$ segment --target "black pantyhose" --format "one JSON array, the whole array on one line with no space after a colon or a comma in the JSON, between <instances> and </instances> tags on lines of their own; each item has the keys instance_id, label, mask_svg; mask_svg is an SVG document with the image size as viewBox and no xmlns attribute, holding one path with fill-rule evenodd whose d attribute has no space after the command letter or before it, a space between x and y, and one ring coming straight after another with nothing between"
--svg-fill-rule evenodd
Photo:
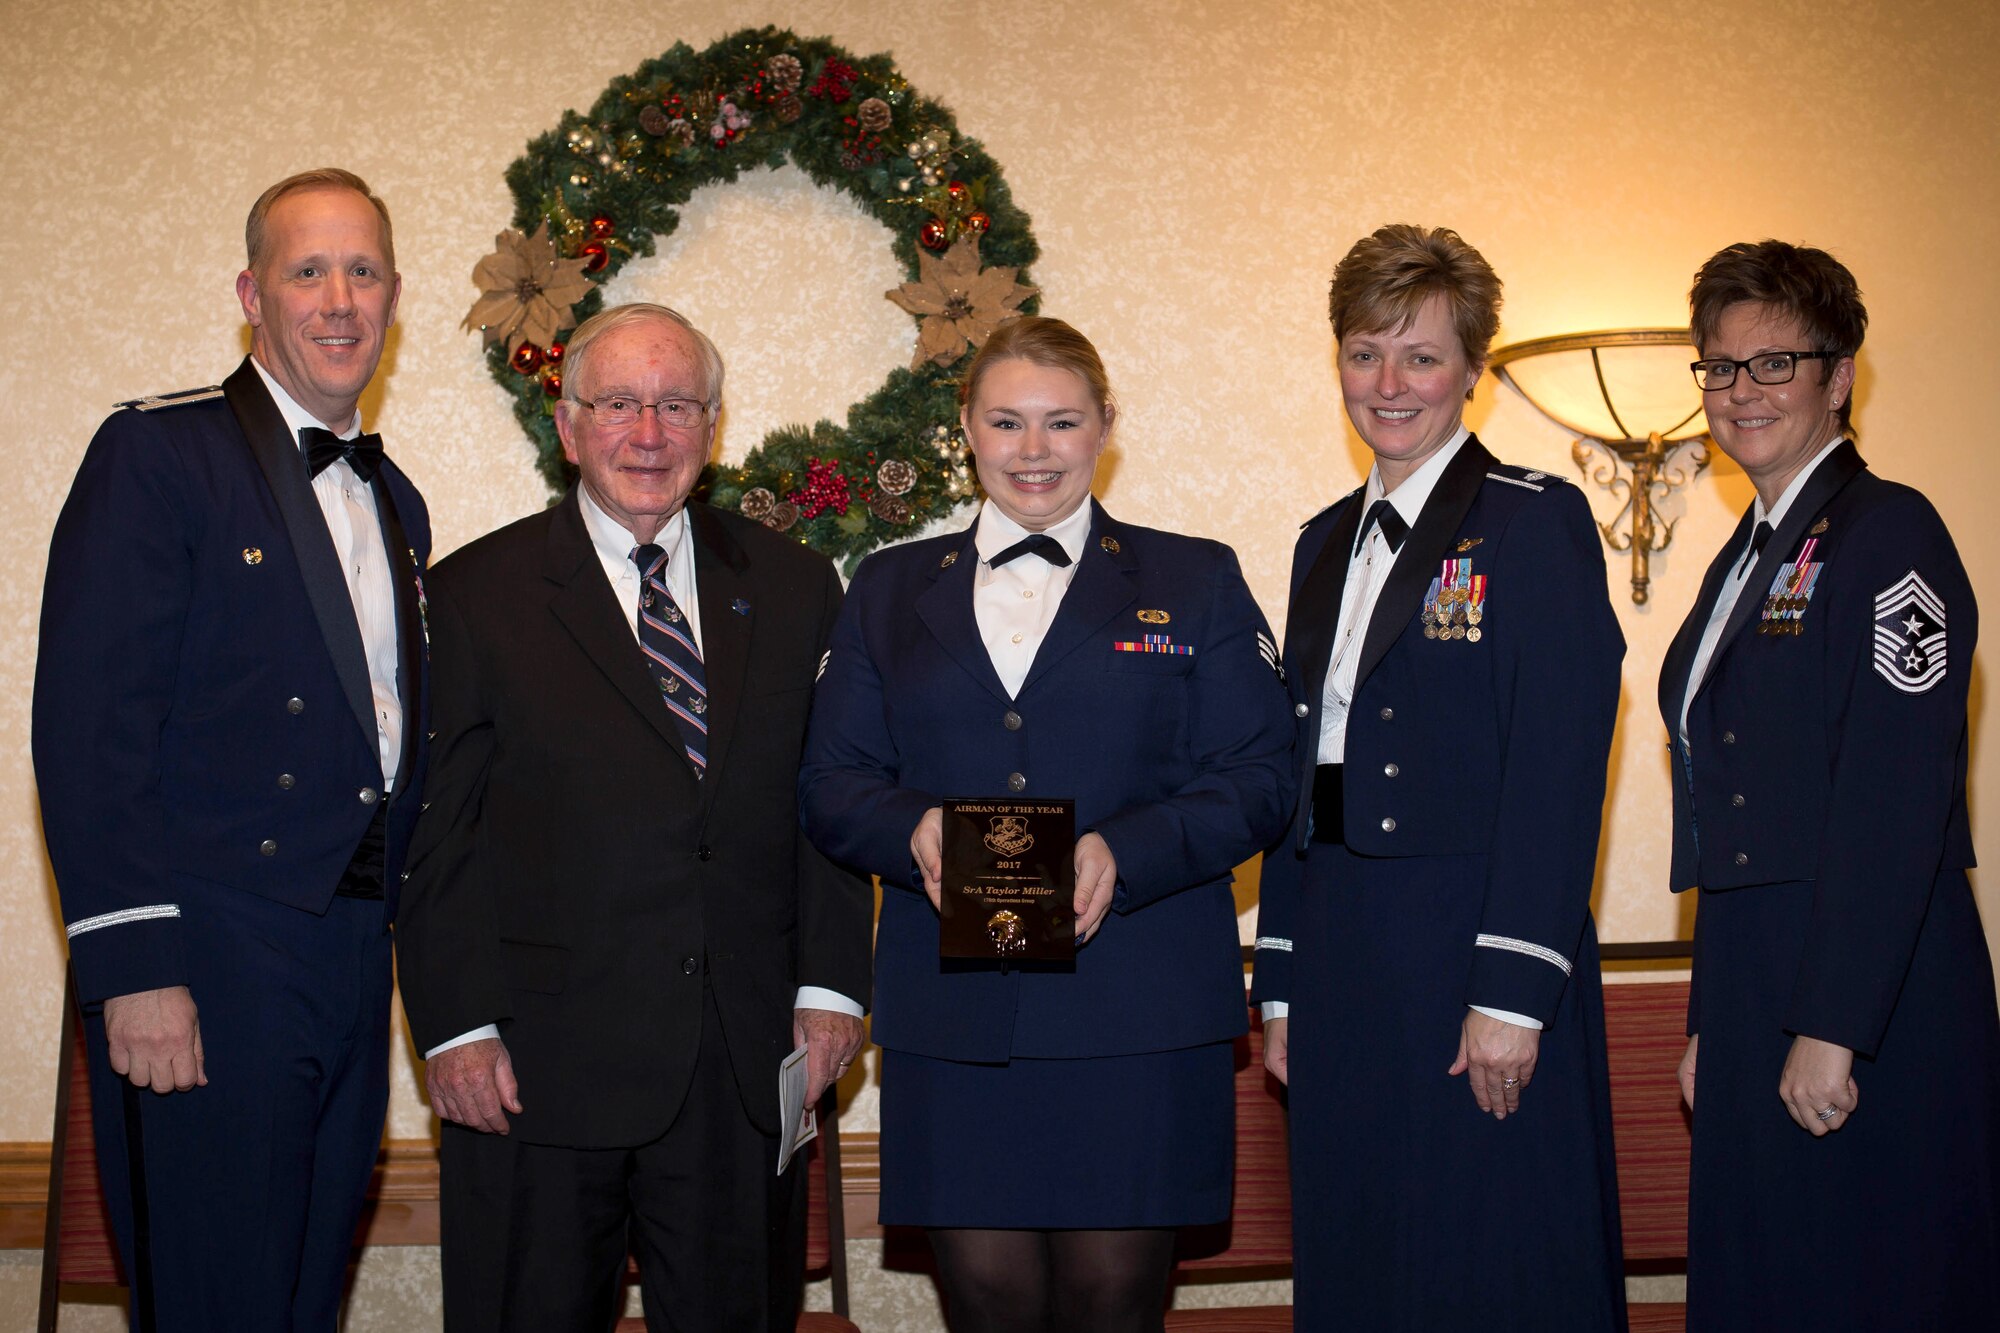
<instances>
[{"instance_id":1,"label":"black pantyhose","mask_svg":"<svg viewBox=\"0 0 2000 1333\"><path fill-rule=\"evenodd\" d=\"M952 1333L1161 1333L1176 1234L1172 1229L1050 1231L1021 1230L933 1229L928 1234L940 1268Z\"/></svg>"}]
</instances>

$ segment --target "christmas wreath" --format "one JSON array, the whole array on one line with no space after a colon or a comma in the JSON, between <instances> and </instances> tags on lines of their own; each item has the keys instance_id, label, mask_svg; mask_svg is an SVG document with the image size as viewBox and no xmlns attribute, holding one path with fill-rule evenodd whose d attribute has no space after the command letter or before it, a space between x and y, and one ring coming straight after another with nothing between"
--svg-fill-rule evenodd
<instances>
[{"instance_id":1,"label":"christmas wreath","mask_svg":"<svg viewBox=\"0 0 2000 1333\"><path fill-rule=\"evenodd\" d=\"M514 397L517 417L537 449L539 470L558 491L573 481L552 418L561 390L564 334L602 307L601 283L678 226L678 210L701 185L733 181L746 169L792 163L818 183L844 191L888 227L910 280L884 295L918 319L913 362L847 411L845 421L776 428L737 466L708 466L696 495L754 518L852 566L869 549L910 534L978 494L957 420L957 386L970 353L998 324L1032 309L1036 289L1018 279L1038 254L1027 215L1014 205L999 168L975 141L962 138L948 110L910 89L886 55L856 57L827 40L766 28L739 32L698 53L683 43L612 82L586 115L567 111L556 129L534 140L506 174L516 205L513 223L473 272L481 293L464 324L483 333L491 373Z\"/></svg>"}]
</instances>

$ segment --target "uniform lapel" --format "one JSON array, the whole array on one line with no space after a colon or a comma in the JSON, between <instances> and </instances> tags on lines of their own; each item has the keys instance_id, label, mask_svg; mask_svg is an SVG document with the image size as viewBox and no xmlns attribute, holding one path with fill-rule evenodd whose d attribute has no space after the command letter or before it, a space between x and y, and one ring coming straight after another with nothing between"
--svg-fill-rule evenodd
<instances>
[{"instance_id":1,"label":"uniform lapel","mask_svg":"<svg viewBox=\"0 0 2000 1333\"><path fill-rule=\"evenodd\" d=\"M756 617L746 554L706 506L691 502L687 507L694 558L702 634L702 662L709 699L707 749L709 773L721 773L743 695ZM716 782L705 782L705 791L714 791Z\"/></svg>"},{"instance_id":2,"label":"uniform lapel","mask_svg":"<svg viewBox=\"0 0 2000 1333\"><path fill-rule=\"evenodd\" d=\"M1404 544L1377 601L1365 637L1356 676L1356 693L1418 612L1429 583L1447 550L1452 546L1489 470L1497 460L1471 435L1444 470Z\"/></svg>"},{"instance_id":3,"label":"uniform lapel","mask_svg":"<svg viewBox=\"0 0 2000 1333\"><path fill-rule=\"evenodd\" d=\"M1823 461L1793 500L1783 523L1766 544L1727 621L1702 682L1697 683L1696 693L1715 677L1717 666L1739 639L1759 609L1780 568L1791 559L1809 529L1835 495L1866 467L1852 441L1846 441Z\"/></svg>"},{"instance_id":4,"label":"uniform lapel","mask_svg":"<svg viewBox=\"0 0 2000 1333\"><path fill-rule=\"evenodd\" d=\"M299 445L248 357L223 384L224 395L269 486L286 529L308 597L345 696L356 719L372 745L377 735L367 664L351 593L341 570L324 514L311 490L311 481Z\"/></svg>"},{"instance_id":5,"label":"uniform lapel","mask_svg":"<svg viewBox=\"0 0 2000 1333\"><path fill-rule=\"evenodd\" d=\"M1092 500L1092 527L1077 568L1021 686L1022 697L1064 659L1086 643L1104 624L1137 599L1135 582L1138 564L1133 541L1127 531Z\"/></svg>"},{"instance_id":6,"label":"uniform lapel","mask_svg":"<svg viewBox=\"0 0 2000 1333\"><path fill-rule=\"evenodd\" d=\"M678 762L692 771L684 742L643 665L641 649L612 592L583 521L574 485L554 513L548 536L545 575L559 587L550 603L551 610L590 660L668 744Z\"/></svg>"},{"instance_id":7,"label":"uniform lapel","mask_svg":"<svg viewBox=\"0 0 2000 1333\"><path fill-rule=\"evenodd\" d=\"M417 600L420 594L414 556L384 472L379 470L371 485L387 555L395 597L398 650L398 689L403 715L401 754L392 802L410 790L417 735L423 726L424 632Z\"/></svg>"},{"instance_id":8,"label":"uniform lapel","mask_svg":"<svg viewBox=\"0 0 2000 1333\"><path fill-rule=\"evenodd\" d=\"M1302 671L1303 696L1317 714L1324 691L1326 675L1342 611L1348 569L1363 507L1361 501L1365 488L1359 488L1339 504L1344 504L1302 585L1288 616L1287 649L1294 652L1293 664ZM1299 636L1296 648L1293 643L1295 629Z\"/></svg>"},{"instance_id":9,"label":"uniform lapel","mask_svg":"<svg viewBox=\"0 0 2000 1333\"><path fill-rule=\"evenodd\" d=\"M1702 635L1728 572L1748 543L1754 508L1745 512L1731 536L1709 566L1693 607L1674 638L1664 659L1659 688L1661 712L1671 735L1679 735L1681 706L1688 696L1688 679Z\"/></svg>"},{"instance_id":10,"label":"uniform lapel","mask_svg":"<svg viewBox=\"0 0 2000 1333\"><path fill-rule=\"evenodd\" d=\"M918 616L949 655L1004 704L1012 701L998 678L977 627L973 605L973 591L979 557L973 543L977 521L961 533L958 544L929 571L933 585L918 596L916 603Z\"/></svg>"}]
</instances>

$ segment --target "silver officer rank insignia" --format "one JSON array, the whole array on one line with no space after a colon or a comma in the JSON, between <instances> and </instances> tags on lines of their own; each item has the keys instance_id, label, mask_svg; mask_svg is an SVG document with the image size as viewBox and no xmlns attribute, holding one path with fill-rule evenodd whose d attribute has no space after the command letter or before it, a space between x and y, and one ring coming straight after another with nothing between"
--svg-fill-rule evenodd
<instances>
[{"instance_id":1,"label":"silver officer rank insignia","mask_svg":"<svg viewBox=\"0 0 2000 1333\"><path fill-rule=\"evenodd\" d=\"M1927 692L1946 676L1946 609L1942 601L1914 569L1875 597L1873 669L1898 691L1913 695Z\"/></svg>"}]
</instances>

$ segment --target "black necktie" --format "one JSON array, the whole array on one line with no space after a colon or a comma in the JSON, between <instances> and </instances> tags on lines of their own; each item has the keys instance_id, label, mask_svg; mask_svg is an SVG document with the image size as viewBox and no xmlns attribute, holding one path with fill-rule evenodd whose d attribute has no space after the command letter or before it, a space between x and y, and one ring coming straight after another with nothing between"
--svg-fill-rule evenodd
<instances>
[{"instance_id":1,"label":"black necktie","mask_svg":"<svg viewBox=\"0 0 2000 1333\"><path fill-rule=\"evenodd\" d=\"M1772 536L1774 529L1768 521L1759 521L1754 530L1750 548L1739 565L1736 572L1739 577L1745 575L1750 565L1761 553Z\"/></svg>"},{"instance_id":2,"label":"black necktie","mask_svg":"<svg viewBox=\"0 0 2000 1333\"><path fill-rule=\"evenodd\" d=\"M1072 562L1071 557L1058 541L1044 533L1035 533L997 553L989 562L991 567L997 568L1022 555L1032 553L1040 556L1051 566L1069 566Z\"/></svg>"},{"instance_id":3,"label":"black necktie","mask_svg":"<svg viewBox=\"0 0 2000 1333\"><path fill-rule=\"evenodd\" d=\"M1358 556L1372 527L1379 527L1384 539L1392 553L1397 552L1408 535L1409 527L1386 497L1373 502L1363 520L1357 537L1354 554Z\"/></svg>"},{"instance_id":4,"label":"black necktie","mask_svg":"<svg viewBox=\"0 0 2000 1333\"><path fill-rule=\"evenodd\" d=\"M352 439L342 439L323 427L310 426L301 428L299 433L311 477L315 477L334 462L345 459L356 474L364 483L371 482L380 468L383 457L383 445L379 435L371 433L360 434Z\"/></svg>"},{"instance_id":5,"label":"black necktie","mask_svg":"<svg viewBox=\"0 0 2000 1333\"><path fill-rule=\"evenodd\" d=\"M708 703L703 662L684 615L669 592L665 574L667 559L663 547L651 543L635 546L630 554L641 575L640 603L637 614L637 629L647 670L661 692L661 698L682 735L685 751L698 776L705 774L708 727L706 718Z\"/></svg>"}]
</instances>

